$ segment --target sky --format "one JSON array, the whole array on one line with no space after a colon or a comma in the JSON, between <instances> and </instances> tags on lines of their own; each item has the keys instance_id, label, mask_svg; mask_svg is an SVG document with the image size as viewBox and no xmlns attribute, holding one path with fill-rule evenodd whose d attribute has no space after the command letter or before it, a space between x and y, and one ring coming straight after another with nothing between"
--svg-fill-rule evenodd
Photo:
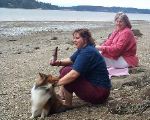
<instances>
[{"instance_id":1,"label":"sky","mask_svg":"<svg viewBox=\"0 0 150 120\"><path fill-rule=\"evenodd\" d=\"M82 5L86 5L101 6L110 7L114 6L119 7L129 7L143 9L150 9L150 0L36 0L39 1L47 3L51 3L53 5L64 6L66 7L71 6Z\"/></svg>"}]
</instances>

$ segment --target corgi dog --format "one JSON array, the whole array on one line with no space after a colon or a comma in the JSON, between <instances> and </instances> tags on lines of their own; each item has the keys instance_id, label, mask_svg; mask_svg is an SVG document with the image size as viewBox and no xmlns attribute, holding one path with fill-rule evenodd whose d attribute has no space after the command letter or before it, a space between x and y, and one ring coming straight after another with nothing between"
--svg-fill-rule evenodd
<instances>
[{"instance_id":1,"label":"corgi dog","mask_svg":"<svg viewBox=\"0 0 150 120\"><path fill-rule=\"evenodd\" d=\"M47 116L54 113L61 112L62 112L70 108L70 107L63 104L62 100L60 100L56 94L54 89L55 85L55 84L59 79L59 77L54 77L51 75L47 75L40 73L39 74L39 79L37 79L31 91L31 99L32 105L31 110L32 116L30 118L32 119L36 117L38 117L40 116L42 120L45 116Z\"/></svg>"}]
</instances>

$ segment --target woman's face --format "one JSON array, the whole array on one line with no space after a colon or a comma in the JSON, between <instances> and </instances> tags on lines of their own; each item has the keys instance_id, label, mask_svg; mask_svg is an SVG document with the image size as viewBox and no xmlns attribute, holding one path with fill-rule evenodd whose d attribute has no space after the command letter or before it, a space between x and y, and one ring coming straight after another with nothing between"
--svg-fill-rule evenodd
<instances>
[{"instance_id":1,"label":"woman's face","mask_svg":"<svg viewBox=\"0 0 150 120\"><path fill-rule=\"evenodd\" d=\"M75 45L77 49L82 48L87 45L86 39L85 41L83 38L78 34L80 33L74 33L73 38L74 45Z\"/></svg>"},{"instance_id":2,"label":"woman's face","mask_svg":"<svg viewBox=\"0 0 150 120\"><path fill-rule=\"evenodd\" d=\"M125 28L126 26L125 22L122 20L118 18L115 22L117 29L117 30L121 30Z\"/></svg>"}]
</instances>

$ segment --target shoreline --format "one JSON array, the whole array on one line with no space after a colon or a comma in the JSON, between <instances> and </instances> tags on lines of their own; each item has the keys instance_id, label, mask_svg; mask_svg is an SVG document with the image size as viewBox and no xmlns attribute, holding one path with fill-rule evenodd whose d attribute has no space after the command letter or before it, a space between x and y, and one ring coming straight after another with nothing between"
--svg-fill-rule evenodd
<instances>
[{"instance_id":1,"label":"shoreline","mask_svg":"<svg viewBox=\"0 0 150 120\"><path fill-rule=\"evenodd\" d=\"M21 21L19 22L13 21L11 22L0 22L0 35L12 36L23 35L27 35L31 33L38 32L58 32L58 31L62 32L73 31L75 29L84 27L85 28L93 29L106 27L113 26L113 23L111 22L105 22L89 21L58 21L39 21L31 21L33 22L27 21Z\"/></svg>"},{"instance_id":2,"label":"shoreline","mask_svg":"<svg viewBox=\"0 0 150 120\"><path fill-rule=\"evenodd\" d=\"M111 21L107 22L103 21L10 21L0 21L0 35L1 37L6 36L14 36L25 35L29 35L33 33L44 32L58 32L58 31L62 32L73 31L74 29L81 28L96 29L100 29L108 27L113 27L114 25L115 24ZM132 20L131 22L133 26L142 23L148 23L148 21L140 20Z\"/></svg>"},{"instance_id":3,"label":"shoreline","mask_svg":"<svg viewBox=\"0 0 150 120\"><path fill-rule=\"evenodd\" d=\"M28 35L24 34L16 36L12 35L12 36L0 36L0 66L1 64L0 71L0 96L1 106L0 111L1 111L0 115L3 120L7 120L9 119L13 120L20 119L27 119L31 116L30 110L31 106L30 101L30 91L34 82L34 80L38 77L38 73L41 72L47 74L59 75L59 71L60 67L53 67L49 65L49 61L51 57L53 48L54 49L57 45L59 49L58 52L58 59L62 59L70 56L75 49L72 43L72 34L73 30L67 31L59 31L58 29L55 31L51 31L30 32L33 33ZM131 118L139 120L142 119L146 119L145 115L146 113L139 116L135 114L124 115L112 114L107 111L107 106L103 105L96 106L88 104L80 108L62 113L52 115L51 117L47 117L46 120L51 119L57 120L76 119L76 118L81 119L100 119L105 120L112 119L110 120L120 119L127 120ZM150 28L150 22L140 21L135 21L133 25L133 29L139 29L143 36L138 38L137 43L137 53L140 60L140 65L147 67L145 68L150 68L150 42L149 40L150 36L149 32ZM103 41L113 29L113 25L111 21L110 23L104 22L95 22L96 25L101 25L104 27L89 28L93 36L97 43L103 42ZM14 24L7 22L8 27L4 26L4 28L9 28L13 29L13 27L23 27L23 25L26 27L43 26L42 22L36 25L31 22L21 24L20 22L14 22ZM78 25L80 26L84 25L85 21ZM133 87L133 94L137 89ZM150 115L150 111L148 111L146 115ZM130 90L132 86L128 86L129 90ZM93 25L90 21L87 23ZM0 21L0 27L2 24ZM80 102L79 102L75 104L80 104ZM77 24L73 24L74 26ZM136 95L132 97L136 97ZM50 24L51 22L47 23Z\"/></svg>"},{"instance_id":4,"label":"shoreline","mask_svg":"<svg viewBox=\"0 0 150 120\"><path fill-rule=\"evenodd\" d=\"M18 9L20 8L15 9L11 8L12 9L6 8L1 8L2 14L0 20L1 21L10 21L8 20L15 21L38 21L50 21L48 20L55 21L74 21L93 21L113 21L112 17L113 18L116 12L103 12L85 11L76 11L52 10L48 10L30 9ZM150 14L134 13L127 13L129 16L130 20L148 20L149 22L150 18Z\"/></svg>"}]
</instances>

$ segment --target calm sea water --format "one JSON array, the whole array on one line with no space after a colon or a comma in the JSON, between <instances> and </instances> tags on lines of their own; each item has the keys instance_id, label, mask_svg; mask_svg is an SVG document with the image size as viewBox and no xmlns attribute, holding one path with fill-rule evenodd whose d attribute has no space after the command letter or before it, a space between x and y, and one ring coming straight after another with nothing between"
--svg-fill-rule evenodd
<instances>
[{"instance_id":1,"label":"calm sea water","mask_svg":"<svg viewBox=\"0 0 150 120\"><path fill-rule=\"evenodd\" d=\"M112 25L113 27L113 21L115 14L116 13L100 12L89 12L83 11L85 12L77 11L70 11L50 10L30 9L16 9L0 8L0 21L13 21L11 22L4 22L0 24L0 36L13 36L26 34L30 34L31 32L46 31L53 31L57 30L64 31L71 31L78 28L89 28L106 27ZM143 20L150 21L150 14L126 14L129 16L130 20ZM26 22L17 23L14 21L24 21ZM105 21L103 22L94 22L96 21ZM107 20L110 23L108 24L106 23ZM88 22L86 21L94 21L92 22ZM112 24L110 24L111 21ZM71 22L66 22L69 21Z\"/></svg>"},{"instance_id":2,"label":"calm sea water","mask_svg":"<svg viewBox=\"0 0 150 120\"><path fill-rule=\"evenodd\" d=\"M53 10L49 10L31 9L16 9L0 8L0 21L113 21L114 15L115 17L115 13L103 12L97 12L75 11L67 11ZM150 21L150 14L126 14L129 16L130 20L145 20Z\"/></svg>"}]
</instances>

